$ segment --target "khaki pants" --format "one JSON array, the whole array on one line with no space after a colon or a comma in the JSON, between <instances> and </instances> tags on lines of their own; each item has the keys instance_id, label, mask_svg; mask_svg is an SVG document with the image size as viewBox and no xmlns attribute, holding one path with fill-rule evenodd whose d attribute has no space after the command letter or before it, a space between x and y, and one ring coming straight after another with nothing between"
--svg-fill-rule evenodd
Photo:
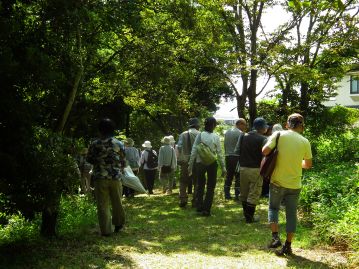
<instances>
[{"instance_id":1,"label":"khaki pants","mask_svg":"<svg viewBox=\"0 0 359 269\"><path fill-rule=\"evenodd\" d=\"M162 184L163 190L163 192L170 191L168 192L172 192L173 184L174 180L175 172L173 169L170 173L160 173L160 179Z\"/></svg>"},{"instance_id":2,"label":"khaki pants","mask_svg":"<svg viewBox=\"0 0 359 269\"><path fill-rule=\"evenodd\" d=\"M101 232L101 234L106 235L112 233L112 224L116 226L120 226L124 224L125 220L125 214L124 210L122 206L121 198L122 194L122 183L118 180L105 179L95 180L95 193L96 197L97 205L98 218ZM112 222L111 219L111 213L110 202L112 209Z\"/></svg>"},{"instance_id":3,"label":"khaki pants","mask_svg":"<svg viewBox=\"0 0 359 269\"><path fill-rule=\"evenodd\" d=\"M258 204L262 189L263 181L262 177L260 175L260 168L255 168L241 167L240 170L240 197L241 201L249 203L253 205L257 205Z\"/></svg>"},{"instance_id":4,"label":"khaki pants","mask_svg":"<svg viewBox=\"0 0 359 269\"><path fill-rule=\"evenodd\" d=\"M190 184L192 184L194 188L192 196L192 205L195 206L195 201L197 184L195 176L196 174L196 164L193 165L193 174L189 177L188 170L188 164L187 162L185 163L181 163L180 166L180 179L179 196L180 202L187 203L188 201L188 195L187 191Z\"/></svg>"}]
</instances>

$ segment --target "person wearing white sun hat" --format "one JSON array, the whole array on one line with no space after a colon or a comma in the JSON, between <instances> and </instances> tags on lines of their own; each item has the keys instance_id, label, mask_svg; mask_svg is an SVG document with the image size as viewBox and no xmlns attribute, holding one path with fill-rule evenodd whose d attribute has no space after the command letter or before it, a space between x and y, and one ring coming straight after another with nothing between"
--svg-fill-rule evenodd
<instances>
[{"instance_id":1,"label":"person wearing white sun hat","mask_svg":"<svg viewBox=\"0 0 359 269\"><path fill-rule=\"evenodd\" d=\"M170 136L166 136L160 141L164 144L162 145L159 151L159 159L158 163L160 174L160 179L162 183L163 187L163 193L165 193L168 195L172 194L173 183L174 177L174 173L176 169L177 165L177 159L175 151L171 144L171 138Z\"/></svg>"},{"instance_id":2,"label":"person wearing white sun hat","mask_svg":"<svg viewBox=\"0 0 359 269\"><path fill-rule=\"evenodd\" d=\"M157 153L156 151L152 149L152 146L150 141L145 141L141 146L145 148L144 149L141 154L141 158L140 162L143 167L144 171L145 179L145 186L149 193L149 194L153 194L153 188L156 175L156 172L158 168L158 158Z\"/></svg>"}]
</instances>

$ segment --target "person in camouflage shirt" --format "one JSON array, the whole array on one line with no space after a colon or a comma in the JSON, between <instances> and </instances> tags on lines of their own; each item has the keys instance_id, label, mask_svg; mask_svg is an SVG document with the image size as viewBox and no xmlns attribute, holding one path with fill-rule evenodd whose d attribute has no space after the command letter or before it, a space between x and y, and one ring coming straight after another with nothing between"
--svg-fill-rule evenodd
<instances>
[{"instance_id":1,"label":"person in camouflage shirt","mask_svg":"<svg viewBox=\"0 0 359 269\"><path fill-rule=\"evenodd\" d=\"M123 169L125 165L125 156L124 145L120 141L113 137L115 128L113 121L107 118L100 121L98 128L99 129L100 137L92 142L89 148L87 159L89 163L93 164L93 172L92 179L94 182L95 192L100 229L103 236L108 236L112 233L112 224L115 225L115 232L119 232L123 227L125 220L125 215L121 200L122 192L122 184L120 180ZM112 223L111 225L111 216L110 203L111 201L112 213Z\"/></svg>"}]
</instances>

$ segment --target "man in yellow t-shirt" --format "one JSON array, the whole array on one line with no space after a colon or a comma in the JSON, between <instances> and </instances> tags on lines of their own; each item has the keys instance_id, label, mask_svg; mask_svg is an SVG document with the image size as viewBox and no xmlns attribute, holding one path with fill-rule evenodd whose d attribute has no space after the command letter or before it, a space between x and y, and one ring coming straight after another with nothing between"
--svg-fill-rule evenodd
<instances>
[{"instance_id":1,"label":"man in yellow t-shirt","mask_svg":"<svg viewBox=\"0 0 359 269\"><path fill-rule=\"evenodd\" d=\"M278 222L278 216L281 202L284 201L286 213L286 228L287 236L285 244L280 251L276 251L276 254L281 256L292 254L291 243L296 230L297 214L297 207L301 186L302 168L307 169L312 168L312 156L311 147L309 141L301 135L304 129L304 119L302 115L296 113L289 116L286 125L288 131L280 131L278 143L278 155L275 168L271 178L269 201L269 209L268 216L272 232L272 239L268 248L276 248L282 245L278 233L279 229ZM277 133L276 131L264 146L262 150L264 155L268 155L275 146Z\"/></svg>"}]
</instances>

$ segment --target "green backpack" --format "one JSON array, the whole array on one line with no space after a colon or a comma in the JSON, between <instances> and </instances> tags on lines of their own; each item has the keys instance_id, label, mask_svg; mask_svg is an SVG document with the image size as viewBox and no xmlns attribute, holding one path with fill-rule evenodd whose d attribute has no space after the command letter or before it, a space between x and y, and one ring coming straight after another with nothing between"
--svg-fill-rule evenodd
<instances>
[{"instance_id":1,"label":"green backpack","mask_svg":"<svg viewBox=\"0 0 359 269\"><path fill-rule=\"evenodd\" d=\"M197 152L201 159L201 162L205 165L209 165L215 162L216 161L216 157L215 155L210 148L210 147L201 141L198 145L196 146ZM201 137L200 136L200 141L201 139ZM200 135L201 136L201 133Z\"/></svg>"}]
</instances>

